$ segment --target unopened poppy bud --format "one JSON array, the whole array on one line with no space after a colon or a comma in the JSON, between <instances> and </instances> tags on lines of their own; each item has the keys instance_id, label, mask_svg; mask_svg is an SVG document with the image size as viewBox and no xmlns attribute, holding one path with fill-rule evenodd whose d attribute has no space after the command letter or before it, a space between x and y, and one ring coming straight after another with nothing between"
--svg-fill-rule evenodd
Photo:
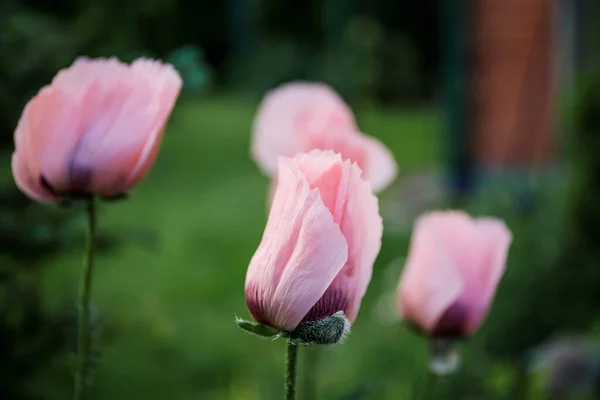
<instances>
[{"instance_id":1,"label":"unopened poppy bud","mask_svg":"<svg viewBox=\"0 0 600 400\"><path fill-rule=\"evenodd\" d=\"M498 284L504 272L512 235L503 221L492 218L473 218L462 211L439 211L425 214L418 219L412 235L408 258L398 288L398 306L403 319L431 337L452 338L468 337L473 334L483 321L489 310Z\"/></svg>"},{"instance_id":2,"label":"unopened poppy bud","mask_svg":"<svg viewBox=\"0 0 600 400\"><path fill-rule=\"evenodd\" d=\"M378 202L369 185L361 176L361 168L331 151L314 150L290 159L281 157L278 172L278 183L267 224L261 242L250 263L246 277L245 293L248 309L257 322L291 334L303 323L313 322L301 328L308 341L337 342L343 335L344 318L352 323L356 317L371 277L373 265L381 246L382 222L378 209ZM327 326L330 333L315 333L314 328ZM337 314L342 309L343 316Z\"/></svg>"}]
</instances>

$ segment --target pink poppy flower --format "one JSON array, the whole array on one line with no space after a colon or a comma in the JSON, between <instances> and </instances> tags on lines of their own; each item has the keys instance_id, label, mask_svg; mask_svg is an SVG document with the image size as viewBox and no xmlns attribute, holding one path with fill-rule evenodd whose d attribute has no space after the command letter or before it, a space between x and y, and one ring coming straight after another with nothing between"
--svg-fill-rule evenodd
<instances>
[{"instance_id":1,"label":"pink poppy flower","mask_svg":"<svg viewBox=\"0 0 600 400\"><path fill-rule=\"evenodd\" d=\"M398 289L398 299L399 307L404 319L423 331L433 336L449 337L470 335L478 328L488 311L495 293L496 288L504 272L508 250L512 239L511 233L502 221L490 218L472 218L464 212L456 211L426 213L417 220L412 237L408 256Z\"/></svg>"},{"instance_id":2,"label":"pink poppy flower","mask_svg":"<svg viewBox=\"0 0 600 400\"><path fill-rule=\"evenodd\" d=\"M301 322L318 320L343 310L350 323L354 321L370 280L373 264L381 247L382 221L378 211L378 199L373 195L368 183L361 178L361 168L331 151L316 150L291 158L280 157L278 169L278 183L266 227L260 244L250 263L246 278L245 291L248 308L256 321L291 333Z\"/></svg>"},{"instance_id":3,"label":"pink poppy flower","mask_svg":"<svg viewBox=\"0 0 600 400\"><path fill-rule=\"evenodd\" d=\"M307 152L313 149L332 150L341 154L343 158L357 163L362 170L365 179L369 181L374 191L378 192L386 187L395 179L397 172L397 165L392 154L379 140L360 133L352 111L339 95L328 86L319 83L293 82L281 86L267 93L260 106L254 121L251 153L253 158L267 176L276 174L278 156L292 157L297 154Z\"/></svg>"},{"instance_id":4,"label":"pink poppy flower","mask_svg":"<svg viewBox=\"0 0 600 400\"><path fill-rule=\"evenodd\" d=\"M50 84L44 87L26 105L14 134L15 150L12 156L12 170L17 186L30 198L43 202L56 201L64 196L79 195L97 195L103 197L115 197L123 194L138 183L149 171L157 155L165 125L179 94L182 83L180 76L172 66L148 59L138 59L129 66L115 59L95 59L79 58L68 68L59 72Z\"/></svg>"}]
</instances>

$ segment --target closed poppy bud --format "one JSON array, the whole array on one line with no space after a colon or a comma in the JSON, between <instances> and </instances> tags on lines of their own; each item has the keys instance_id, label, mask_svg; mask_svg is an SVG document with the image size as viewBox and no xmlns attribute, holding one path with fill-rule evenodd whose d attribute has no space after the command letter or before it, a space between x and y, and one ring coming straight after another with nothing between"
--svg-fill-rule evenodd
<instances>
[{"instance_id":1,"label":"closed poppy bud","mask_svg":"<svg viewBox=\"0 0 600 400\"><path fill-rule=\"evenodd\" d=\"M464 212L455 211L428 213L420 217L415 224L407 260L398 288L398 301L400 310L405 320L430 336L450 338L469 336L478 328L487 313L495 293L496 288L504 272L508 250L512 239L511 233L502 221L490 218L472 218Z\"/></svg>"},{"instance_id":2,"label":"closed poppy bud","mask_svg":"<svg viewBox=\"0 0 600 400\"><path fill-rule=\"evenodd\" d=\"M397 172L397 165L390 151L378 140L360 133L351 109L335 91L325 84L306 82L296 82L283 85L269 92L260 104L253 126L252 156L265 174L272 176L276 173L278 156L292 157L300 153L304 153L314 149L332 150L341 155L343 159L349 159L357 164L361 169L365 179L369 181L373 190L377 192L385 188L395 179Z\"/></svg>"},{"instance_id":3,"label":"closed poppy bud","mask_svg":"<svg viewBox=\"0 0 600 400\"><path fill-rule=\"evenodd\" d=\"M148 59L138 59L129 66L115 59L95 59L79 58L68 68L59 72L50 84L41 89L26 105L14 134L15 150L12 156L12 170L17 186L30 198L44 202L58 201L62 197L95 195L108 198L123 195L146 175L156 158L165 125L175 103L182 85L180 77L172 66Z\"/></svg>"},{"instance_id":4,"label":"closed poppy bud","mask_svg":"<svg viewBox=\"0 0 600 400\"><path fill-rule=\"evenodd\" d=\"M343 312L350 323L354 321L371 277L372 268L381 246L382 221L378 211L378 202L368 183L361 178L361 168L331 151L314 151L291 158L280 157L278 169L278 182L268 220L262 239L248 267L245 288L246 301L251 315L260 323L291 333L302 323L317 321L336 315L331 321L310 325L310 335L319 336L313 332L321 326L335 323L339 310Z\"/></svg>"}]
</instances>

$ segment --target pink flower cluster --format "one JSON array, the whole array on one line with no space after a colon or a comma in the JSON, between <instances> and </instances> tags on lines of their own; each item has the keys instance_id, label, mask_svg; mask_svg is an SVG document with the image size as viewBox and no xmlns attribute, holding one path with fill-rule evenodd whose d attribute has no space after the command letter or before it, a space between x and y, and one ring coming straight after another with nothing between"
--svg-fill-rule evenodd
<instances>
[{"instance_id":1,"label":"pink flower cluster","mask_svg":"<svg viewBox=\"0 0 600 400\"><path fill-rule=\"evenodd\" d=\"M316 83L290 83L269 92L259 107L253 126L252 156L262 170L275 180L272 204L262 239L248 267L245 286L246 301L251 314L259 323L292 333L301 323L320 320L342 311L350 323L354 322L370 281L374 263L380 250L383 228L376 193L390 185L398 171L391 152L378 140L361 132L348 105L328 86ZM143 58L128 65L113 59L80 59L62 71L27 104L16 129L12 168L17 186L33 200L52 203L69 196L118 197L134 187L148 172L157 155L164 129L182 85L179 75L171 66ZM439 211L423 215L416 222L408 257L398 288L398 306L405 320L432 336L463 336L472 334L484 319L504 270L512 235L503 222L490 218L475 219L460 211Z\"/></svg>"},{"instance_id":2,"label":"pink flower cluster","mask_svg":"<svg viewBox=\"0 0 600 400\"><path fill-rule=\"evenodd\" d=\"M351 110L330 87L316 83L289 83L269 92L260 105L254 124L252 148L252 156L265 173L277 176L277 181L272 187L274 199L263 238L250 264L246 279L246 299L249 310L258 322L289 332L294 331L302 322L319 320L340 311L344 312L350 323L354 321L371 276L374 262L381 246L382 224L375 193L390 184L396 176L397 168L391 152L375 139L360 133ZM398 289L398 307L405 320L430 336L456 337L471 335L485 317L504 269L512 234L502 222L491 218L474 219L459 210L424 214L416 223L408 258Z\"/></svg>"}]
</instances>

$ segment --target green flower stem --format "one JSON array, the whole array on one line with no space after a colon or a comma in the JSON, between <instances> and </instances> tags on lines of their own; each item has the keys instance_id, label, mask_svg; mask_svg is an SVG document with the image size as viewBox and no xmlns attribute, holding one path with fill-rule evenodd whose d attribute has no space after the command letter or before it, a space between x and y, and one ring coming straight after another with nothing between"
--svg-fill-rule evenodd
<instances>
[{"instance_id":1,"label":"green flower stem","mask_svg":"<svg viewBox=\"0 0 600 400\"><path fill-rule=\"evenodd\" d=\"M285 371L284 378L284 400L294 400L295 398L296 375L297 363L297 359L298 345L288 342L287 346L286 361Z\"/></svg>"},{"instance_id":2,"label":"green flower stem","mask_svg":"<svg viewBox=\"0 0 600 400\"><path fill-rule=\"evenodd\" d=\"M74 388L74 400L80 400L84 399L84 394L87 381L87 377L89 362L88 361L90 350L89 315L90 300L93 272L93 260L94 244L96 225L96 218L95 201L93 197L87 202L86 213L87 211L87 233L83 264L79 290L78 307L77 357Z\"/></svg>"}]
</instances>

